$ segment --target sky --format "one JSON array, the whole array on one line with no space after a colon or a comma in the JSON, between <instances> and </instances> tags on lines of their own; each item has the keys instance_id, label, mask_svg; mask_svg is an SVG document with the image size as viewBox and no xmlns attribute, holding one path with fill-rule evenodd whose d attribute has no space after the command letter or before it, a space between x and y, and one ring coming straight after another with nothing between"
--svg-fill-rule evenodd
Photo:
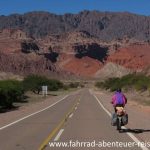
<instances>
[{"instance_id":1,"label":"sky","mask_svg":"<svg viewBox=\"0 0 150 150\"><path fill-rule=\"evenodd\" d=\"M125 12L125 11L129 12L143 15L150 16L150 0L0 0L0 15L8 15L16 13L22 14L27 12L36 11L47 11L53 13L59 14L72 13L77 13L84 10L95 10L102 11L121 12Z\"/></svg>"}]
</instances>

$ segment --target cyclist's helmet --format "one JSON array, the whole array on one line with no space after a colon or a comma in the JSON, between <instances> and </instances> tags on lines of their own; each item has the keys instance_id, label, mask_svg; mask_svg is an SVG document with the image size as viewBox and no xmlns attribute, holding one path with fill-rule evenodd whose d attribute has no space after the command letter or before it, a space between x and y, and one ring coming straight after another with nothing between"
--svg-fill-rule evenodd
<instances>
[{"instance_id":1,"label":"cyclist's helmet","mask_svg":"<svg viewBox=\"0 0 150 150\"><path fill-rule=\"evenodd\" d=\"M118 92L120 93L121 92L121 88L119 88L115 91Z\"/></svg>"}]
</instances>

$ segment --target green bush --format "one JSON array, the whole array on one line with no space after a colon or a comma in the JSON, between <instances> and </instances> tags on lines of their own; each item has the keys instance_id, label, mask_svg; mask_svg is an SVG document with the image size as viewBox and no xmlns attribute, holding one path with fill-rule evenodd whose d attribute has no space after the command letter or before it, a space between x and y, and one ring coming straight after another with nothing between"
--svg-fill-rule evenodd
<instances>
[{"instance_id":1,"label":"green bush","mask_svg":"<svg viewBox=\"0 0 150 150\"><path fill-rule=\"evenodd\" d=\"M59 89L63 88L63 83L58 80L53 79L49 79L43 76L35 75L30 75L26 77L23 82L23 86L26 91L33 91L35 93L39 94L42 89L41 88L44 84L44 86L46 85L48 86L48 90L53 91L55 91Z\"/></svg>"},{"instance_id":2,"label":"green bush","mask_svg":"<svg viewBox=\"0 0 150 150\"><path fill-rule=\"evenodd\" d=\"M0 81L0 106L6 108L12 108L14 102L16 102L21 101L24 93L24 88L23 90L22 83L20 81L8 80L3 80L5 81Z\"/></svg>"},{"instance_id":3,"label":"green bush","mask_svg":"<svg viewBox=\"0 0 150 150\"><path fill-rule=\"evenodd\" d=\"M97 87L101 88L110 89L110 91L114 91L118 88L123 88L127 90L130 89L134 88L134 89L142 91L148 90L150 86L150 77L148 77L142 74L137 75L135 74L130 74L125 76L124 76L121 78L112 78L108 79L102 83L97 82L96 85Z\"/></svg>"},{"instance_id":4,"label":"green bush","mask_svg":"<svg viewBox=\"0 0 150 150\"><path fill-rule=\"evenodd\" d=\"M104 88L106 89L110 89L112 91L116 90L119 86L121 89L120 79L118 78L111 78L109 79L104 82Z\"/></svg>"},{"instance_id":5,"label":"green bush","mask_svg":"<svg viewBox=\"0 0 150 150\"><path fill-rule=\"evenodd\" d=\"M64 90L68 90L69 88L69 86L68 85L64 85L63 88Z\"/></svg>"},{"instance_id":6,"label":"green bush","mask_svg":"<svg viewBox=\"0 0 150 150\"><path fill-rule=\"evenodd\" d=\"M36 75L30 75L26 77L23 81L23 86L26 92L27 91L33 91L34 93L38 93L38 95L41 90L41 86L46 84L48 80L44 77L43 77Z\"/></svg>"},{"instance_id":7,"label":"green bush","mask_svg":"<svg viewBox=\"0 0 150 150\"><path fill-rule=\"evenodd\" d=\"M136 81L134 84L135 89L138 90L143 91L148 90L148 88L150 84L150 78L143 75L139 75L141 76L137 76Z\"/></svg>"},{"instance_id":8,"label":"green bush","mask_svg":"<svg viewBox=\"0 0 150 150\"><path fill-rule=\"evenodd\" d=\"M79 85L79 82L73 82L69 84L70 89L71 88L75 88L79 87L80 83Z\"/></svg>"},{"instance_id":9,"label":"green bush","mask_svg":"<svg viewBox=\"0 0 150 150\"><path fill-rule=\"evenodd\" d=\"M63 86L63 83L58 80L53 79L49 79L51 80L48 80L47 85L48 85L48 89L51 91L56 91L63 88L64 84Z\"/></svg>"},{"instance_id":10,"label":"green bush","mask_svg":"<svg viewBox=\"0 0 150 150\"><path fill-rule=\"evenodd\" d=\"M104 87L104 82L97 82L96 81L95 86L99 88L104 88L105 86Z\"/></svg>"}]
</instances>

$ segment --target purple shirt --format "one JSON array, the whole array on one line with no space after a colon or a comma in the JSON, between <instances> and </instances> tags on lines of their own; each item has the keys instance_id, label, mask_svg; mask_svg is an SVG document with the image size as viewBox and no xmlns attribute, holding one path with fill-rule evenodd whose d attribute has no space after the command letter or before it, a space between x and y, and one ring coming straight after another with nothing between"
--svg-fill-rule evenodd
<instances>
[{"instance_id":1,"label":"purple shirt","mask_svg":"<svg viewBox=\"0 0 150 150\"><path fill-rule=\"evenodd\" d=\"M113 95L111 103L114 105L112 106L117 106L115 105L120 104L125 105L127 102L127 100L123 93L119 92L117 92Z\"/></svg>"}]
</instances>

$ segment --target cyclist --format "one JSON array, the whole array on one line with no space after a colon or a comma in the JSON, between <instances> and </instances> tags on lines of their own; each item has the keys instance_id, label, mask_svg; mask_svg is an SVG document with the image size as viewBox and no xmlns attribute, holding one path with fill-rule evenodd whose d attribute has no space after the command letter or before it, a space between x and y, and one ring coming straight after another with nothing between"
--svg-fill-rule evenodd
<instances>
[{"instance_id":1,"label":"cyclist","mask_svg":"<svg viewBox=\"0 0 150 150\"><path fill-rule=\"evenodd\" d=\"M126 103L127 105L127 99L123 93L122 94L121 88L118 88L112 98L111 104L112 102L113 105L116 113L116 107L124 107L125 105Z\"/></svg>"}]
</instances>

